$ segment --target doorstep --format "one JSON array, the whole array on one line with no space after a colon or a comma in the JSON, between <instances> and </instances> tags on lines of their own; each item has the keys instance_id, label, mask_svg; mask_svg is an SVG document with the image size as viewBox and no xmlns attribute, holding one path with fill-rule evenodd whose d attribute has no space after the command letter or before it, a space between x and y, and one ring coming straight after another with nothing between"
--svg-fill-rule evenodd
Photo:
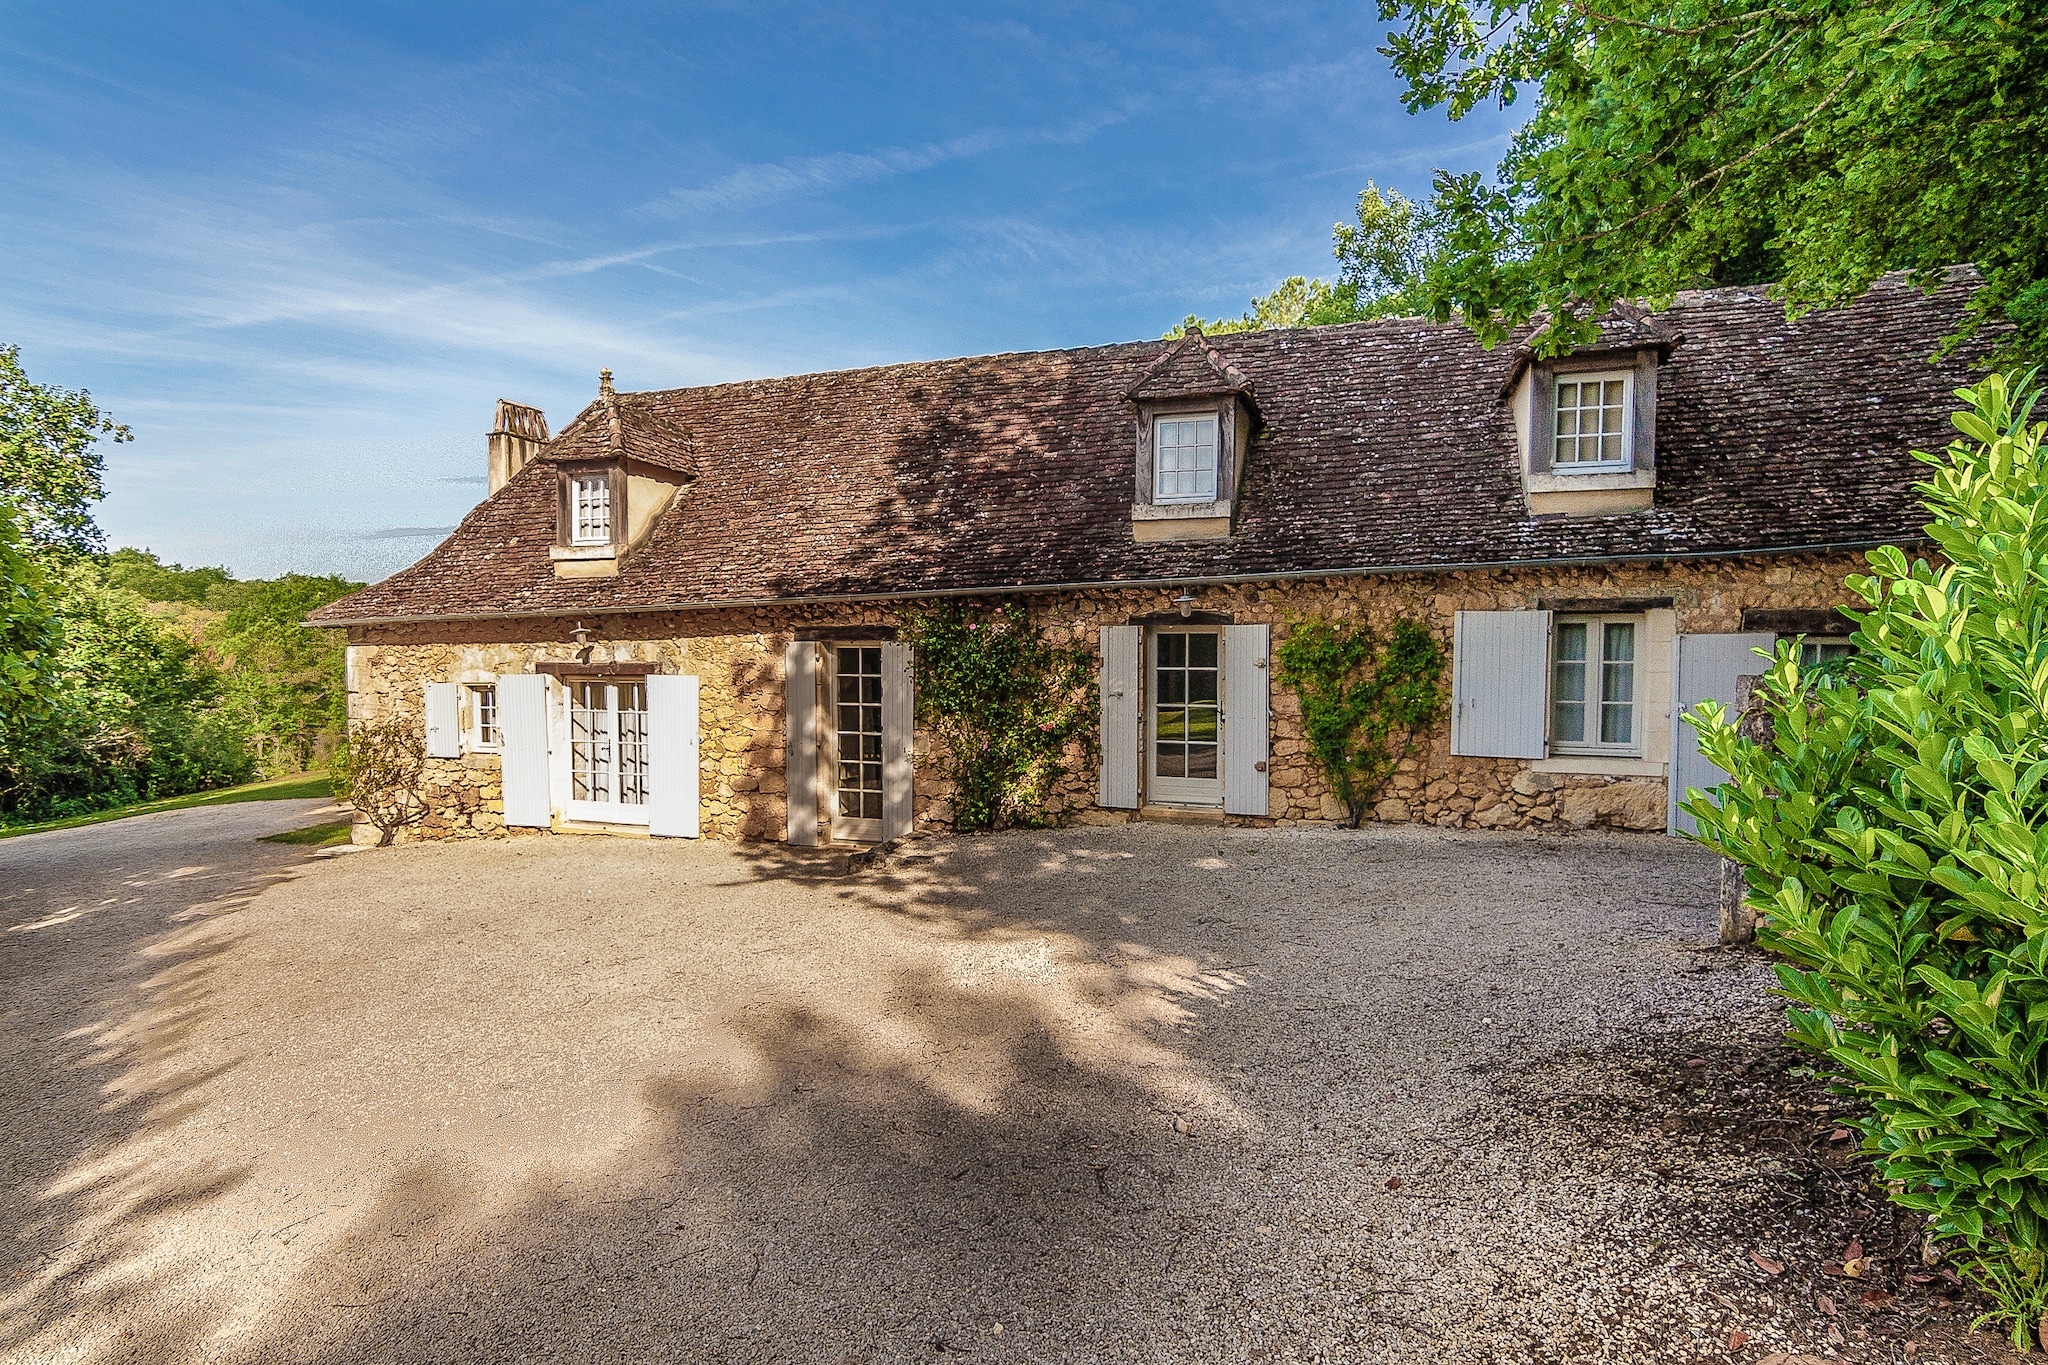
<instances>
[{"instance_id":1,"label":"doorstep","mask_svg":"<svg viewBox=\"0 0 2048 1365\"><path fill-rule=\"evenodd\" d=\"M1229 819L1222 807L1185 807L1148 805L1140 808L1138 815L1140 819L1165 823L1211 825L1225 825Z\"/></svg>"}]
</instances>

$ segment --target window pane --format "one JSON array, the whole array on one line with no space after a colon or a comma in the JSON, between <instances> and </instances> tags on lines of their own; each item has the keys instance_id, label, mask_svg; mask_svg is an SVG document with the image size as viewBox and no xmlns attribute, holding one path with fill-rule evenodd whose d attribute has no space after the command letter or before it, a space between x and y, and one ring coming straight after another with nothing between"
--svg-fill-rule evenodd
<instances>
[{"instance_id":1,"label":"window pane","mask_svg":"<svg viewBox=\"0 0 2048 1365\"><path fill-rule=\"evenodd\" d=\"M1622 457L1622 441L1620 435L1611 435L1603 438L1601 460L1612 462L1619 461Z\"/></svg>"},{"instance_id":2,"label":"window pane","mask_svg":"<svg viewBox=\"0 0 2048 1365\"><path fill-rule=\"evenodd\" d=\"M1217 775L1217 748L1213 745L1189 745L1187 752L1187 776L1191 778L1201 778L1214 779Z\"/></svg>"},{"instance_id":3,"label":"window pane","mask_svg":"<svg viewBox=\"0 0 2048 1365\"><path fill-rule=\"evenodd\" d=\"M1575 435L1578 430L1578 423L1579 413L1574 409L1560 408L1558 415L1558 435Z\"/></svg>"},{"instance_id":4,"label":"window pane","mask_svg":"<svg viewBox=\"0 0 2048 1365\"><path fill-rule=\"evenodd\" d=\"M1158 712L1158 737L1162 744L1178 743L1186 737L1187 715L1185 708L1175 707L1171 708L1161 707Z\"/></svg>"},{"instance_id":5,"label":"window pane","mask_svg":"<svg viewBox=\"0 0 2048 1365\"><path fill-rule=\"evenodd\" d=\"M1577 407L1579 386L1575 383L1561 383L1558 388L1557 406L1561 416L1565 409Z\"/></svg>"},{"instance_id":6,"label":"window pane","mask_svg":"<svg viewBox=\"0 0 2048 1365\"><path fill-rule=\"evenodd\" d=\"M1177 745L1169 747L1162 744L1157 751L1157 775L1163 777L1182 777L1186 775L1184 749Z\"/></svg>"},{"instance_id":7,"label":"window pane","mask_svg":"<svg viewBox=\"0 0 2048 1365\"><path fill-rule=\"evenodd\" d=\"M1218 682L1219 674L1214 670L1192 670L1187 674L1189 697L1190 701L1215 703L1218 699Z\"/></svg>"},{"instance_id":8,"label":"window pane","mask_svg":"<svg viewBox=\"0 0 2048 1365\"><path fill-rule=\"evenodd\" d=\"M1215 494L1216 444L1216 423L1214 418L1162 419L1155 423L1154 482L1154 500L1167 502L1212 500Z\"/></svg>"},{"instance_id":9,"label":"window pane","mask_svg":"<svg viewBox=\"0 0 2048 1365\"><path fill-rule=\"evenodd\" d=\"M1604 626L1603 636L1601 742L1615 744L1633 743L1634 624L1609 622Z\"/></svg>"},{"instance_id":10,"label":"window pane","mask_svg":"<svg viewBox=\"0 0 2048 1365\"><path fill-rule=\"evenodd\" d=\"M1206 632L1188 636L1189 666L1195 668L1213 668L1217 667L1219 636L1215 633Z\"/></svg>"},{"instance_id":11,"label":"window pane","mask_svg":"<svg viewBox=\"0 0 2048 1365\"><path fill-rule=\"evenodd\" d=\"M1158 698L1159 703L1180 703L1187 700L1186 694L1187 674L1180 670L1161 669L1157 675Z\"/></svg>"},{"instance_id":12,"label":"window pane","mask_svg":"<svg viewBox=\"0 0 2048 1365\"><path fill-rule=\"evenodd\" d=\"M1552 686L1552 739L1566 743L1583 742L1585 737L1586 653L1588 642L1588 625L1583 622L1561 622L1555 627L1553 641L1555 655Z\"/></svg>"},{"instance_id":13,"label":"window pane","mask_svg":"<svg viewBox=\"0 0 2048 1365\"><path fill-rule=\"evenodd\" d=\"M1186 713L1187 735L1190 741L1216 742L1218 735L1218 711L1211 707L1192 707Z\"/></svg>"},{"instance_id":14,"label":"window pane","mask_svg":"<svg viewBox=\"0 0 2048 1365\"><path fill-rule=\"evenodd\" d=\"M1185 667L1187 636L1178 634L1163 634L1158 637L1158 663L1163 668Z\"/></svg>"}]
</instances>

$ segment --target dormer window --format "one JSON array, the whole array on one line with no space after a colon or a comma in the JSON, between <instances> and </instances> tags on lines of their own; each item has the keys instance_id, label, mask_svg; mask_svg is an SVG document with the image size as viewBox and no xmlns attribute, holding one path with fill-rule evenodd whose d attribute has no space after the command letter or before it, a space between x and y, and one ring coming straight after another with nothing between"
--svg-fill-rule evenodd
<instances>
[{"instance_id":1,"label":"dormer window","mask_svg":"<svg viewBox=\"0 0 2048 1365\"><path fill-rule=\"evenodd\" d=\"M1196 415L1161 416L1155 419L1153 446L1156 460L1153 484L1154 502L1162 504L1211 503L1217 501L1218 425L1215 413Z\"/></svg>"},{"instance_id":2,"label":"dormer window","mask_svg":"<svg viewBox=\"0 0 2048 1365\"><path fill-rule=\"evenodd\" d=\"M611 481L609 472L600 472L575 475L571 480L572 520L571 544L579 546L608 545L612 542Z\"/></svg>"},{"instance_id":3,"label":"dormer window","mask_svg":"<svg viewBox=\"0 0 2048 1365\"><path fill-rule=\"evenodd\" d=\"M1248 446L1259 420L1250 380L1209 344L1198 330L1191 330L1152 362L1126 395L1135 408L1136 463L1131 515L1135 542L1223 539L1231 534Z\"/></svg>"},{"instance_id":4,"label":"dormer window","mask_svg":"<svg viewBox=\"0 0 2048 1365\"><path fill-rule=\"evenodd\" d=\"M1559 376L1556 382L1554 443L1551 466L1558 473L1616 470L1628 468L1631 451L1630 421L1632 375L1626 371Z\"/></svg>"}]
</instances>

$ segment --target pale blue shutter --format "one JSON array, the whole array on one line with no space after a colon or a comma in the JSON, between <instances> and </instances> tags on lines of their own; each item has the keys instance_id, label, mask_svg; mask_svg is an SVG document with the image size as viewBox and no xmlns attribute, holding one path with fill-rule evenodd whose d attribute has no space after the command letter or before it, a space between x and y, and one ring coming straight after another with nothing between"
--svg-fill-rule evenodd
<instances>
[{"instance_id":1,"label":"pale blue shutter","mask_svg":"<svg viewBox=\"0 0 2048 1365\"><path fill-rule=\"evenodd\" d=\"M501 786L506 825L548 828L552 825L548 757L546 677L534 674L501 674L497 680L501 755Z\"/></svg>"},{"instance_id":2,"label":"pale blue shutter","mask_svg":"<svg viewBox=\"0 0 2048 1365\"><path fill-rule=\"evenodd\" d=\"M1264 624L1223 626L1223 752L1224 806L1226 813L1264 817L1270 814L1268 776L1270 707L1268 654L1271 628Z\"/></svg>"},{"instance_id":3,"label":"pale blue shutter","mask_svg":"<svg viewBox=\"0 0 2048 1365\"><path fill-rule=\"evenodd\" d=\"M1099 643L1103 662L1100 678L1101 746L1098 804L1108 808L1136 809L1139 804L1140 716L1140 675L1143 628L1135 626L1113 626L1100 629Z\"/></svg>"},{"instance_id":4,"label":"pale blue shutter","mask_svg":"<svg viewBox=\"0 0 2048 1365\"><path fill-rule=\"evenodd\" d=\"M662 837L696 838L700 836L699 679L693 675L648 675L646 682L649 793L647 807L650 834Z\"/></svg>"},{"instance_id":5,"label":"pale blue shutter","mask_svg":"<svg viewBox=\"0 0 2048 1365\"><path fill-rule=\"evenodd\" d=\"M429 758L458 758L461 752L459 712L459 691L456 683L438 682L425 685L425 752Z\"/></svg>"},{"instance_id":6,"label":"pale blue shutter","mask_svg":"<svg viewBox=\"0 0 2048 1365\"><path fill-rule=\"evenodd\" d=\"M910 647L895 642L881 645L883 728L883 839L901 839L910 833L914 811L913 758L915 696Z\"/></svg>"},{"instance_id":7,"label":"pale blue shutter","mask_svg":"<svg viewBox=\"0 0 2048 1365\"><path fill-rule=\"evenodd\" d=\"M820 835L818 814L819 744L817 711L818 649L812 641L789 642L785 651L785 736L786 840L793 845L817 846Z\"/></svg>"},{"instance_id":8,"label":"pale blue shutter","mask_svg":"<svg viewBox=\"0 0 2048 1365\"><path fill-rule=\"evenodd\" d=\"M1454 755L1539 759L1546 756L1547 708L1551 614L1546 611L1459 611L1455 617L1451 751Z\"/></svg>"},{"instance_id":9,"label":"pale blue shutter","mask_svg":"<svg viewBox=\"0 0 2048 1365\"><path fill-rule=\"evenodd\" d=\"M1668 828L1672 833L1696 834L1697 822L1677 805L1690 787L1706 791L1726 781L1729 775L1699 753L1696 730L1679 718L1702 701L1711 699L1732 708L1738 676L1764 673L1771 664L1755 650L1773 651L1777 637L1768 633L1739 633L1735 634L1682 634L1675 637L1674 699L1671 759L1668 781Z\"/></svg>"}]
</instances>

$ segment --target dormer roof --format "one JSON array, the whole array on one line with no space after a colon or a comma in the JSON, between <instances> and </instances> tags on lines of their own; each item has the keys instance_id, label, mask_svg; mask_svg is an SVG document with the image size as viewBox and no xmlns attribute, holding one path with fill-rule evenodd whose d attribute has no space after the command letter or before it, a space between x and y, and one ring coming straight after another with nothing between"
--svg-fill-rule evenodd
<instances>
[{"instance_id":1,"label":"dormer roof","mask_svg":"<svg viewBox=\"0 0 2048 1365\"><path fill-rule=\"evenodd\" d=\"M1572 357L1630 354L1645 350L1655 350L1661 360L1682 344L1685 338L1671 323L1637 304L1619 300L1596 324L1599 330L1599 338L1576 347L1568 354ZM1533 342L1549 319L1540 314L1533 322L1534 330L1511 352L1511 364L1502 388L1503 397L1517 384L1525 370L1540 358Z\"/></svg>"},{"instance_id":2,"label":"dormer roof","mask_svg":"<svg viewBox=\"0 0 2048 1365\"><path fill-rule=\"evenodd\" d=\"M1192 328L1147 367L1125 396L1134 402L1237 394L1256 407L1252 380L1214 346L1198 328Z\"/></svg>"},{"instance_id":3,"label":"dormer roof","mask_svg":"<svg viewBox=\"0 0 2048 1365\"><path fill-rule=\"evenodd\" d=\"M613 392L606 370L598 399L587 407L541 450L540 460L556 462L627 458L695 479L699 472L695 438L687 426L665 419L656 412L652 394Z\"/></svg>"}]
</instances>

